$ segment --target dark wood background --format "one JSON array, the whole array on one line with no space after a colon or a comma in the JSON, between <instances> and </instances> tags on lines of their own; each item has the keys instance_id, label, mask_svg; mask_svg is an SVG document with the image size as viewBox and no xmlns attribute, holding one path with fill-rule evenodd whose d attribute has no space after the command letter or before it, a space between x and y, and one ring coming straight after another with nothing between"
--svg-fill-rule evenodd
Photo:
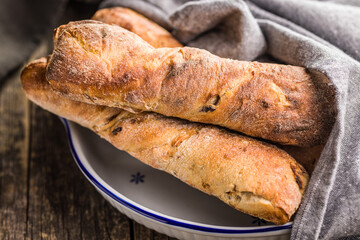
<instances>
[{"instance_id":1,"label":"dark wood background","mask_svg":"<svg viewBox=\"0 0 360 240\"><path fill-rule=\"evenodd\" d=\"M82 174L76 165L71 155L63 125L56 116L41 109L27 100L21 88L20 77L20 69L8 76L4 83L0 87L0 239L140 239L153 239L162 240L173 239L138 224L119 212L103 199L100 195ZM78 4L71 4L64 13L58 23L64 23L69 20L89 18L97 8L95 5L85 8ZM44 41L31 58L35 58L46 55L48 51L48 42L45 38Z\"/></svg>"}]
</instances>

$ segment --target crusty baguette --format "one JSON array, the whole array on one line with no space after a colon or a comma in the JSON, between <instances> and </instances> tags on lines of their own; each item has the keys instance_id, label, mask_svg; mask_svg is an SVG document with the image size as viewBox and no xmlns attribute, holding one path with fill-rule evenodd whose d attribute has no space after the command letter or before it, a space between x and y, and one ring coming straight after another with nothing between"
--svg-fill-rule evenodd
<instances>
[{"instance_id":1,"label":"crusty baguette","mask_svg":"<svg viewBox=\"0 0 360 240\"><path fill-rule=\"evenodd\" d=\"M91 19L100 21L109 24L114 24L124 28L136 34L155 48L168 47L182 47L182 45L174 39L170 33L155 23L130 9L117 7L98 10ZM300 147L286 145L278 146L284 150L306 169L309 174L313 171L316 162L319 158L324 145L316 145L318 146L304 148Z\"/></svg>"},{"instance_id":2,"label":"crusty baguette","mask_svg":"<svg viewBox=\"0 0 360 240\"><path fill-rule=\"evenodd\" d=\"M217 197L226 203L241 211L278 224L286 223L294 213L299 205L308 181L308 176L304 168L285 152L271 145L216 127L163 116L155 113L146 113L135 114L115 108L98 106L74 101L60 96L53 91L45 78L46 57L28 64L23 71L21 77L23 88L28 98L43 108L80 124L91 129L116 147L127 152L152 167L168 172L188 184L206 193Z\"/></svg>"},{"instance_id":3,"label":"crusty baguette","mask_svg":"<svg viewBox=\"0 0 360 240\"><path fill-rule=\"evenodd\" d=\"M181 47L182 45L173 38L171 34L157 24L130 9L118 7L103 9L97 11L92 18L108 24L114 24L127 29L139 35L143 39L145 39L150 44L155 47ZM75 121L81 125L90 128L88 116L94 117L104 106L90 106L87 104L79 102L69 101L63 97L59 103L57 98L49 96L48 101L56 100L47 106L47 110L54 113L58 112L62 113L61 116L68 119ZM31 63L24 69L24 73L34 74L37 76L41 76L45 75L45 71L49 56L36 60ZM23 82L23 87L31 90L34 86L27 87L27 83L35 84L39 91L39 93L44 93L48 92L49 85L44 83L42 78L32 77L33 81ZM69 108L73 109L77 114L74 119L72 113L65 110ZM107 111L117 112L119 109L112 108ZM44 94L41 98L46 99L48 95ZM142 30L147 29L147 32Z\"/></svg>"},{"instance_id":4,"label":"crusty baguette","mask_svg":"<svg viewBox=\"0 0 360 240\"><path fill-rule=\"evenodd\" d=\"M144 40L151 45L156 48L163 47L182 47L182 45L167 31L157 24L143 16L137 13L130 9L118 7L111 8L103 9L97 11L91 19L96 20L109 24L114 24L124 28L140 36Z\"/></svg>"},{"instance_id":5,"label":"crusty baguette","mask_svg":"<svg viewBox=\"0 0 360 240\"><path fill-rule=\"evenodd\" d=\"M109 24L114 24L124 28L136 34L155 48L168 47L182 47L182 45L174 39L170 33L155 23L130 9L117 7L98 10L91 19L100 21ZM324 145L319 145L317 146L304 148L286 145L278 146L288 153L310 173L313 171L316 162L320 155Z\"/></svg>"},{"instance_id":6,"label":"crusty baguette","mask_svg":"<svg viewBox=\"0 0 360 240\"><path fill-rule=\"evenodd\" d=\"M253 62L246 62L220 58L204 50L193 48L163 48L155 49L136 35L120 27L90 20L68 23L56 29L54 36L55 47L47 68L46 78L54 89L71 99L84 102L122 108L133 112L146 111L153 111L164 115L223 126L250 135L289 145L309 146L318 144L327 138L333 121L334 112L326 99L326 94L313 82L309 73L301 67Z\"/></svg>"}]
</instances>

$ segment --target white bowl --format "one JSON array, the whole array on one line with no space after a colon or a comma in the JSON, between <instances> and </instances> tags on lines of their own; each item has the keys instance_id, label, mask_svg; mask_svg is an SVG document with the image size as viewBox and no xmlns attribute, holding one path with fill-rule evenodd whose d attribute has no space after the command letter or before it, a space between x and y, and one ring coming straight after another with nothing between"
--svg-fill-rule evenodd
<instances>
[{"instance_id":1,"label":"white bowl","mask_svg":"<svg viewBox=\"0 0 360 240\"><path fill-rule=\"evenodd\" d=\"M230 207L214 197L210 196L190 187L167 173L157 170L144 164L123 151L117 149L91 131L62 118L65 125L72 154L78 166L87 178L104 197L118 210L139 223L164 234L180 239L289 239L292 223L279 226L275 225L242 213Z\"/></svg>"}]
</instances>

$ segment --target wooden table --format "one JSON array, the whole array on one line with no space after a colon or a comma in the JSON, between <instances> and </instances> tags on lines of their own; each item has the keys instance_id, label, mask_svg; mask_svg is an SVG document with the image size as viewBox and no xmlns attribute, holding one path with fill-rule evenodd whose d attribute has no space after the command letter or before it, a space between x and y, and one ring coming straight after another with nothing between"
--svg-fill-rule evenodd
<instances>
[{"instance_id":1,"label":"wooden table","mask_svg":"<svg viewBox=\"0 0 360 240\"><path fill-rule=\"evenodd\" d=\"M76 165L70 152L64 128L58 117L41 109L27 100L21 88L20 77L20 70L9 76L0 87L0 239L138 239L156 239L160 240L173 239L138 224L119 212L103 199L100 195L82 174ZM44 42L32 57L34 58L46 55L48 45ZM62 22L66 22L63 17Z\"/></svg>"}]
</instances>

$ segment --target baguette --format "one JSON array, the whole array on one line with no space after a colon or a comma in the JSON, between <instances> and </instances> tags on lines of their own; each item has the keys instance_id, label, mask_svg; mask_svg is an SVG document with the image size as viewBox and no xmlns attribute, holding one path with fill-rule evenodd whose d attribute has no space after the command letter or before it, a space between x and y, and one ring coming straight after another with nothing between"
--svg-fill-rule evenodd
<instances>
[{"instance_id":1,"label":"baguette","mask_svg":"<svg viewBox=\"0 0 360 240\"><path fill-rule=\"evenodd\" d=\"M158 114L145 112L136 114L120 109L77 102L63 97L53 92L45 77L47 59L43 58L33 62L26 66L21 75L22 86L28 98L35 103L47 110L76 122L92 130L118 148L127 152L141 161L155 168L168 172L191 186L211 195L215 196L231 206L241 211L277 224L287 223L298 207L308 182L308 176L304 168L285 152L271 145L216 127L163 116Z\"/></svg>"},{"instance_id":2,"label":"baguette","mask_svg":"<svg viewBox=\"0 0 360 240\"><path fill-rule=\"evenodd\" d=\"M266 139L286 145L309 146L316 145L327 139L334 117L333 108L326 99L327 91L319 89L307 71L301 67L253 62L246 62L220 58L204 50L186 47L180 48L153 48L138 36L120 27L90 20L69 23L55 29L54 38L55 48L47 66L46 77L54 90L71 99L88 103L122 108L132 112L151 111L165 115L186 119L191 121L215 124L253 136Z\"/></svg>"},{"instance_id":3,"label":"baguette","mask_svg":"<svg viewBox=\"0 0 360 240\"><path fill-rule=\"evenodd\" d=\"M168 47L182 47L182 45L174 39L170 33L155 23L141 15L127 8L115 7L111 8L103 9L97 11L91 19L96 20L109 24L114 24L124 28L136 34L155 48ZM315 166L316 161L320 156L323 146L321 145L305 148L286 145L280 145L279 147L284 150L289 154L306 169L308 173L312 172Z\"/></svg>"},{"instance_id":4,"label":"baguette","mask_svg":"<svg viewBox=\"0 0 360 240\"><path fill-rule=\"evenodd\" d=\"M103 9L97 11L91 19L96 20L109 24L114 24L130 31L138 35L145 41L151 45L156 48L163 47L182 47L182 45L167 31L155 23L141 15L130 9L118 7L111 8Z\"/></svg>"}]
</instances>

